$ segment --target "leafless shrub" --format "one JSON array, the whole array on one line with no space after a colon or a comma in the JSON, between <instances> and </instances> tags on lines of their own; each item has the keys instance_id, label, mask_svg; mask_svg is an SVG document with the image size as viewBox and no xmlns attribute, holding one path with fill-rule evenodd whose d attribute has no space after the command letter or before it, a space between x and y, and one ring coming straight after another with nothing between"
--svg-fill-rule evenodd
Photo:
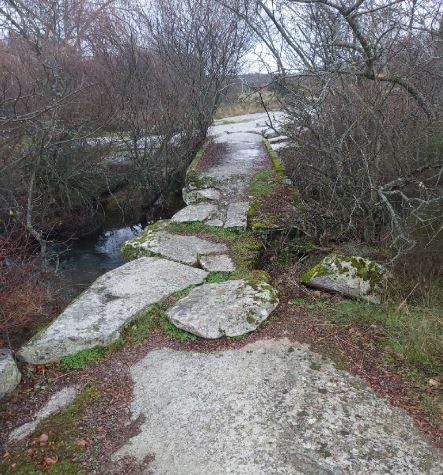
<instances>
[{"instance_id":1,"label":"leafless shrub","mask_svg":"<svg viewBox=\"0 0 443 475\"><path fill-rule=\"evenodd\" d=\"M294 144L292 152L286 152L286 161L307 205L307 228L312 235L325 240L357 239L391 249L390 259L396 260L417 246L441 238L442 224L442 174L443 138L441 134L442 102L442 60L441 3L437 1L391 2L368 0L334 2L327 0L280 0L270 3L258 0L246 3L254 30L268 46L275 59L276 86L288 117L287 132Z\"/></svg>"}]
</instances>

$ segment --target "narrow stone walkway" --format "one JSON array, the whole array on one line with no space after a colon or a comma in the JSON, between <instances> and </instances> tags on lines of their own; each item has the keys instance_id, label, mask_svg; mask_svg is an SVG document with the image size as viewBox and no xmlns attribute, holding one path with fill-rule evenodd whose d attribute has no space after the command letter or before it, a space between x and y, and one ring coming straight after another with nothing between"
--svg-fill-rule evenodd
<instances>
[{"instance_id":1,"label":"narrow stone walkway","mask_svg":"<svg viewBox=\"0 0 443 475\"><path fill-rule=\"evenodd\" d=\"M263 145L263 136L268 130L269 117L265 114L252 114L234 118L231 120L217 121L209 132L211 140L205 154L192 164L184 191L184 197L188 206L179 212L172 218L172 222L193 222L198 221L213 226L237 229L245 229L247 225L247 214L249 207L249 198L247 193L253 176L261 170L269 168L270 162ZM272 124L277 127L282 117L280 113L271 113Z\"/></svg>"},{"instance_id":2,"label":"narrow stone walkway","mask_svg":"<svg viewBox=\"0 0 443 475\"><path fill-rule=\"evenodd\" d=\"M243 347L211 352L190 352L163 348L150 351L130 368L134 389L130 420L120 422L129 428L141 421L141 425L126 443L112 455L116 463L129 456L141 462L151 460L144 473L160 475L205 475L242 474L247 475L328 474L443 474L443 466L436 450L425 441L406 413L378 397L362 380L336 368L332 361L281 335L279 339L259 340ZM149 227L136 239L125 244L123 251L131 262L101 277L45 330L22 349L21 358L32 363L54 361L65 355L115 341L126 324L166 297L176 295L175 303L166 310L167 317L176 327L207 339L240 336L253 331L266 320L278 304L278 295L266 279L249 265L251 250L257 249L254 233L246 229L250 199L248 192L253 177L260 171L273 166L262 143L263 134L268 132L266 114L256 114L217 122L211 130L212 139L190 168L183 194L187 206L170 219ZM277 146L284 140L278 137Z\"/></svg>"},{"instance_id":3,"label":"narrow stone walkway","mask_svg":"<svg viewBox=\"0 0 443 475\"><path fill-rule=\"evenodd\" d=\"M70 304L62 314L46 329L26 344L19 353L20 359L33 364L49 363L80 351L111 344L118 339L124 326L151 306L160 302L170 295L192 286L202 284L210 271L232 272L236 267L228 254L227 244L218 243L192 236L182 236L168 231L169 221L157 223L154 231L149 228L139 238L127 243L124 250L133 261L100 277L91 287ZM261 133L267 128L264 114L241 117L228 124L222 122L213 126L210 132L211 140L209 146L221 147L215 164L211 163L211 154L209 150L199 156L189 171L184 195L191 204L180 211L171 219L170 223L181 224L197 222L211 226L246 229L248 206L245 195L256 171L272 166L263 146ZM269 315L279 302L272 290L261 288L258 292L244 280L239 280L236 289L237 301L232 301L233 292L220 284L205 284L200 291L208 306L199 307L199 312L222 310L230 299L234 310L227 313L234 323L227 321L226 315L192 326L196 335L238 336L256 329ZM193 307L178 312L184 319L174 318L174 325L190 332L190 321L196 321L187 314L197 309ZM194 195L195 203L190 199Z\"/></svg>"}]
</instances>

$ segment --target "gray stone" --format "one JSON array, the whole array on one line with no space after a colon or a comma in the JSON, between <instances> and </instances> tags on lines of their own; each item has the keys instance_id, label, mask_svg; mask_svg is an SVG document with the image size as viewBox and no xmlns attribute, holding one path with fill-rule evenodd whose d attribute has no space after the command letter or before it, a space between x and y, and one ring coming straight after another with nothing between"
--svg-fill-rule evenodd
<instances>
[{"instance_id":1,"label":"gray stone","mask_svg":"<svg viewBox=\"0 0 443 475\"><path fill-rule=\"evenodd\" d=\"M69 305L63 313L41 334L30 340L19 352L20 357L27 362L35 364L53 362L66 355L74 354L79 351L95 347L108 345L119 338L121 330L127 322L138 316L142 311L173 293L194 284L200 284L207 275L205 271L167 260L154 257L141 257L105 274L95 281L88 289Z\"/></svg>"},{"instance_id":2,"label":"gray stone","mask_svg":"<svg viewBox=\"0 0 443 475\"><path fill-rule=\"evenodd\" d=\"M288 147L289 144L284 142L279 143L271 144L271 148L276 152L278 152L283 149Z\"/></svg>"},{"instance_id":3,"label":"gray stone","mask_svg":"<svg viewBox=\"0 0 443 475\"><path fill-rule=\"evenodd\" d=\"M377 263L365 258L353 256L330 255L326 257L318 264L301 276L301 281L307 285L322 290L336 292L354 298L363 299L373 303L380 303L380 298L383 288L383 283L388 276L385 268Z\"/></svg>"},{"instance_id":4,"label":"gray stone","mask_svg":"<svg viewBox=\"0 0 443 475\"><path fill-rule=\"evenodd\" d=\"M279 135L268 139L269 143L272 144L276 144L283 143L289 141L289 139L288 137L283 135Z\"/></svg>"},{"instance_id":5,"label":"gray stone","mask_svg":"<svg viewBox=\"0 0 443 475\"><path fill-rule=\"evenodd\" d=\"M205 224L209 226L218 227L223 227L224 223L221 219L211 219L205 222Z\"/></svg>"},{"instance_id":6,"label":"gray stone","mask_svg":"<svg viewBox=\"0 0 443 475\"><path fill-rule=\"evenodd\" d=\"M443 469L438 453L421 436L408 415L377 396L362 380L334 367L331 361L309 350L307 346L285 340L266 340L250 344L240 349L214 352L183 352L167 349L152 351L130 369L134 385L134 399L131 405L133 420L143 420L140 430L113 456L114 460L131 455L142 461L149 454L153 458L146 472L158 475L247 474L297 475L392 474L441 474Z\"/></svg>"},{"instance_id":7,"label":"gray stone","mask_svg":"<svg viewBox=\"0 0 443 475\"><path fill-rule=\"evenodd\" d=\"M233 202L228 205L227 212L226 220L224 226L226 228L242 229L246 229L247 225L247 215L249 208L249 202Z\"/></svg>"},{"instance_id":8,"label":"gray stone","mask_svg":"<svg viewBox=\"0 0 443 475\"><path fill-rule=\"evenodd\" d=\"M199 263L201 267L205 270L209 272L232 272L235 270L235 266L232 260L229 256L225 254L220 254L216 255L203 255L199 256Z\"/></svg>"},{"instance_id":9,"label":"gray stone","mask_svg":"<svg viewBox=\"0 0 443 475\"><path fill-rule=\"evenodd\" d=\"M208 241L195 236L181 235L174 234L163 231L153 231L148 234L143 234L142 238L136 238L125 243L124 247L131 247L147 254L144 255L150 255L155 254L185 264L195 266L198 264L198 256L208 254L226 252L228 249L225 244Z\"/></svg>"},{"instance_id":10,"label":"gray stone","mask_svg":"<svg viewBox=\"0 0 443 475\"><path fill-rule=\"evenodd\" d=\"M214 188L209 188L205 189L188 191L184 188L182 193L183 199L187 205L189 205L207 201L219 201L221 198L221 192Z\"/></svg>"},{"instance_id":11,"label":"gray stone","mask_svg":"<svg viewBox=\"0 0 443 475\"><path fill-rule=\"evenodd\" d=\"M21 374L17 367L16 363L14 359L10 350L6 349L0 349L0 399L13 392L19 383L21 379Z\"/></svg>"},{"instance_id":12,"label":"gray stone","mask_svg":"<svg viewBox=\"0 0 443 475\"><path fill-rule=\"evenodd\" d=\"M40 422L52 415L59 412L74 402L78 392L74 387L67 387L58 391L54 394L51 397L46 403L34 416L32 420L18 427L11 432L9 436L9 441L18 441L32 434L36 429Z\"/></svg>"},{"instance_id":13,"label":"gray stone","mask_svg":"<svg viewBox=\"0 0 443 475\"><path fill-rule=\"evenodd\" d=\"M221 283L205 284L192 290L189 295L179 301L167 311L167 315L171 322L179 328L204 338L213 339L225 336L233 337L242 335L253 331L265 320L278 304L276 292L272 287L266 284L260 284L254 287L243 280L233 280Z\"/></svg>"},{"instance_id":14,"label":"gray stone","mask_svg":"<svg viewBox=\"0 0 443 475\"><path fill-rule=\"evenodd\" d=\"M171 218L171 222L179 223L198 222L202 222L208 219L217 212L217 206L213 204L207 203L200 203L187 206L178 212Z\"/></svg>"}]
</instances>

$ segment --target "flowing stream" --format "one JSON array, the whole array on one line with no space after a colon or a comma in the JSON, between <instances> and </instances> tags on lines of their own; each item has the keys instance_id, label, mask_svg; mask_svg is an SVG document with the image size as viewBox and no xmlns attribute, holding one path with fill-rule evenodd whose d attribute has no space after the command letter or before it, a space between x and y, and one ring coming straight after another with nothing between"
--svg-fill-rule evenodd
<instances>
[{"instance_id":1,"label":"flowing stream","mask_svg":"<svg viewBox=\"0 0 443 475\"><path fill-rule=\"evenodd\" d=\"M124 242L135 237L140 231L144 227L139 223L131 226L117 227L112 227L104 230L98 235L84 237L76 240L70 245L68 250L60 256L59 272L64 283L64 288L71 294L75 295L79 293L89 286L92 282L105 273L122 265L125 261L122 257L120 250Z\"/></svg>"}]
</instances>

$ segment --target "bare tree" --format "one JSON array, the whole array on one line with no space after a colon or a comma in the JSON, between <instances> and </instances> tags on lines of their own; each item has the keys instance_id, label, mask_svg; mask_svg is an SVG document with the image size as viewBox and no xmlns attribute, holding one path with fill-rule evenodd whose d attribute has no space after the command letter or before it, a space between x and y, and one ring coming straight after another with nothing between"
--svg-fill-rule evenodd
<instances>
[{"instance_id":1,"label":"bare tree","mask_svg":"<svg viewBox=\"0 0 443 475\"><path fill-rule=\"evenodd\" d=\"M442 175L443 171L441 134L442 90L441 29L442 5L440 1L328 0L254 0L243 3L239 15L249 21L258 38L268 46L277 66L274 83L288 117L287 132L297 147L286 153L286 161L311 211L307 219L310 223L312 234L323 239L352 238L374 243L391 243L394 260L425 239L432 242L441 231Z\"/></svg>"}]
</instances>

